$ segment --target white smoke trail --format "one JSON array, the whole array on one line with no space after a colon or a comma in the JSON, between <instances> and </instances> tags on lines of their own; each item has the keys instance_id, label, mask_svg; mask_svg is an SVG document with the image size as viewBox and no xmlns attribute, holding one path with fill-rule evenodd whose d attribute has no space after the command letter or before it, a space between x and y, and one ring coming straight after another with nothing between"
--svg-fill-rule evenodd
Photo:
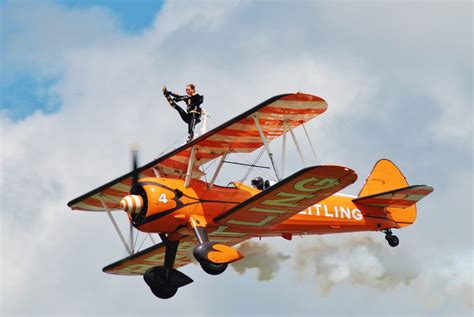
<instances>
[{"instance_id":1,"label":"white smoke trail","mask_svg":"<svg viewBox=\"0 0 474 317\"><path fill-rule=\"evenodd\" d=\"M314 268L315 273L323 294L329 294L334 285L344 282L349 282L353 284L372 287L383 290L393 288L401 284L409 284L418 274L419 268L415 265L408 261L395 261L390 251L382 240L366 235L353 235L355 236L323 237L306 238L304 243L300 244L295 259L297 270L302 274L308 268Z\"/></svg>"},{"instance_id":2,"label":"white smoke trail","mask_svg":"<svg viewBox=\"0 0 474 317\"><path fill-rule=\"evenodd\" d=\"M446 302L455 299L463 302L468 307L474 307L473 286L473 250L460 256L452 256L447 259L437 255L421 254L420 249L406 247L390 248L382 237L369 234L346 234L346 235L315 237L305 237L296 247L296 254L294 258L296 273L303 279L308 281L308 276L314 276L322 294L328 295L336 285L347 283L364 287L374 288L383 291L392 290L399 287L405 287L419 297L421 302L433 309L440 307ZM289 255L284 255L273 248L269 244L249 241L242 244L238 249L247 257L242 260L232 264L233 268L242 275L247 269L254 268L259 269L258 280L269 280L276 276L282 262L288 259Z\"/></svg>"},{"instance_id":3,"label":"white smoke trail","mask_svg":"<svg viewBox=\"0 0 474 317\"><path fill-rule=\"evenodd\" d=\"M441 307L447 300L456 299L462 301L469 307L474 307L473 286L473 250L460 256L454 256L446 260L435 255L424 257L415 249L406 247L393 249L387 246L384 240L367 234L355 234L353 235L317 237L305 239L305 242L299 245L295 259L297 269L301 274L308 268L313 269L323 294L328 294L335 285L345 282L381 290L393 289L401 285L409 286L424 303L432 308Z\"/></svg>"},{"instance_id":4,"label":"white smoke trail","mask_svg":"<svg viewBox=\"0 0 474 317\"><path fill-rule=\"evenodd\" d=\"M290 257L272 249L269 244L250 241L248 241L241 244L237 249L246 257L243 259L233 263L231 265L234 270L240 274L244 274L247 269L256 268L258 271L258 280L263 281L272 279L279 270L281 262L290 258Z\"/></svg>"}]
</instances>

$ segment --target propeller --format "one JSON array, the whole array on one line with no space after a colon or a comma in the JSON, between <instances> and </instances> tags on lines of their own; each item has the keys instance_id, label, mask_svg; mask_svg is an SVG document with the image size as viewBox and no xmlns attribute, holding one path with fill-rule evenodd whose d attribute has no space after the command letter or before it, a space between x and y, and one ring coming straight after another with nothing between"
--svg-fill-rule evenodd
<instances>
[{"instance_id":1,"label":"propeller","mask_svg":"<svg viewBox=\"0 0 474 317\"><path fill-rule=\"evenodd\" d=\"M132 219L137 215L146 207L144 203L144 199L140 192L140 188L138 184L139 175L138 164L138 146L133 144L131 148L132 160L132 180L130 193L121 199L120 204L120 208L129 214L131 218L130 227L130 247L133 255L134 251L134 238L133 240L134 232L133 228Z\"/></svg>"},{"instance_id":2,"label":"propeller","mask_svg":"<svg viewBox=\"0 0 474 317\"><path fill-rule=\"evenodd\" d=\"M136 147L133 147L131 152L132 154L132 186L130 192L130 194L135 195L137 195L139 187L138 186L138 180L139 176L138 167L138 151Z\"/></svg>"},{"instance_id":3,"label":"propeller","mask_svg":"<svg viewBox=\"0 0 474 317\"><path fill-rule=\"evenodd\" d=\"M144 207L144 200L140 193L140 188L138 184L139 175L138 164L138 154L137 145L133 145L131 150L132 158L132 182L131 186L130 193L123 198L120 203L120 208L126 212L130 214L139 214Z\"/></svg>"}]
</instances>

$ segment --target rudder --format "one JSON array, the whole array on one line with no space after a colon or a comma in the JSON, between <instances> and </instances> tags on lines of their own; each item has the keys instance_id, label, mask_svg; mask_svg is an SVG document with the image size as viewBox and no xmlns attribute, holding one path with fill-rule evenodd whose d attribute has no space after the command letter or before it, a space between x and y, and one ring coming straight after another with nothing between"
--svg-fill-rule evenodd
<instances>
[{"instance_id":1,"label":"rudder","mask_svg":"<svg viewBox=\"0 0 474 317\"><path fill-rule=\"evenodd\" d=\"M375 165L372 171L367 178L365 183L358 196L354 201L355 202L363 197L371 196L408 187L409 185L405 177L398 167L394 163L387 159L380 159ZM387 206L388 207L379 207L381 213L396 222L400 228L407 226L415 222L417 213L416 206L414 203L413 205L403 208L399 208Z\"/></svg>"},{"instance_id":2,"label":"rudder","mask_svg":"<svg viewBox=\"0 0 474 317\"><path fill-rule=\"evenodd\" d=\"M375 165L372 171L369 175L367 179L358 196L358 197L362 197L371 195L396 189L406 187L408 186L408 182L403 174L394 163L387 159L380 159Z\"/></svg>"}]
</instances>

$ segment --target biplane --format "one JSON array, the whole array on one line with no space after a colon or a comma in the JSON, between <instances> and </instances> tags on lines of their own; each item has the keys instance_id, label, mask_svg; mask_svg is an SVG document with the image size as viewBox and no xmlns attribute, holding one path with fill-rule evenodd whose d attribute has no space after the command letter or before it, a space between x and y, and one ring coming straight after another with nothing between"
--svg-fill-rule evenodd
<instances>
[{"instance_id":1,"label":"biplane","mask_svg":"<svg viewBox=\"0 0 474 317\"><path fill-rule=\"evenodd\" d=\"M132 171L69 202L68 206L74 210L107 212L130 255L103 268L103 272L120 275L142 275L152 292L159 298L171 298L179 288L194 281L177 269L194 261L198 262L204 271L212 275L222 274L229 264L244 257L234 246L253 237L282 237L289 240L295 235L331 234L348 232L377 231L384 233L390 246L395 247L400 241L391 231L414 224L416 217L416 203L434 190L426 185L409 185L401 171L389 159L378 160L357 197L338 193L357 180L357 175L351 168L335 165L306 166L292 175L284 177L286 137L290 135L304 164L303 150L296 138L293 130L325 112L328 106L323 98L303 93L293 93L275 96L182 146L138 168L136 151L133 152L133 166ZM261 148L266 150L278 182L262 191L240 182L232 182L227 186L217 186L216 180L228 156L233 153L250 153ZM128 244L112 216L114 210L123 210L129 218L131 232L136 229L147 234L157 233L162 241L136 253L133 247L133 233ZM282 151L281 168L277 168L269 142L282 136ZM216 159L217 165L209 182L203 180L203 165Z\"/></svg>"}]
</instances>

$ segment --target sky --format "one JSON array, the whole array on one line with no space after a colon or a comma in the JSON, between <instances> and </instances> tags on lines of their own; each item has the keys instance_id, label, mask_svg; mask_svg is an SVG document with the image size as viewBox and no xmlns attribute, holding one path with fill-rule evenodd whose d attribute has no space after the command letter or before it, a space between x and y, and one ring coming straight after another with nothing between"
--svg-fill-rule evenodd
<instances>
[{"instance_id":1,"label":"sky","mask_svg":"<svg viewBox=\"0 0 474 317\"><path fill-rule=\"evenodd\" d=\"M0 159L1 253L1 315L105 315L109 314L212 315L471 315L473 310L473 128L473 84L472 1L147 1L4 1L0 1L1 32ZM163 99L161 88L164 84L178 93L191 81L204 96L211 129L276 94L301 91L323 97L330 105L326 112L306 126L319 157L312 164L339 164L355 169L360 179L344 192L356 196L378 158L389 158L401 168L410 184L429 184L436 190L418 204L418 222L397 232L401 246L389 249L381 232L294 238L292 242L279 238L265 239L241 246L248 260L215 277L206 275L196 264L181 269L196 281L182 289L170 301L158 301L139 277L116 277L102 273L102 267L127 255L105 214L71 212L66 202L130 170L130 144L139 143L142 164L179 145L186 139L186 127ZM227 165L218 181L222 184L242 177L246 169ZM302 167L296 154L289 157L287 175ZM295 130L310 157L312 153L301 129ZM252 161L255 156L234 155L233 160ZM126 228L125 215L117 214L117 221ZM270 144L278 155L280 142ZM270 164L264 156L259 164Z\"/></svg>"}]
</instances>

